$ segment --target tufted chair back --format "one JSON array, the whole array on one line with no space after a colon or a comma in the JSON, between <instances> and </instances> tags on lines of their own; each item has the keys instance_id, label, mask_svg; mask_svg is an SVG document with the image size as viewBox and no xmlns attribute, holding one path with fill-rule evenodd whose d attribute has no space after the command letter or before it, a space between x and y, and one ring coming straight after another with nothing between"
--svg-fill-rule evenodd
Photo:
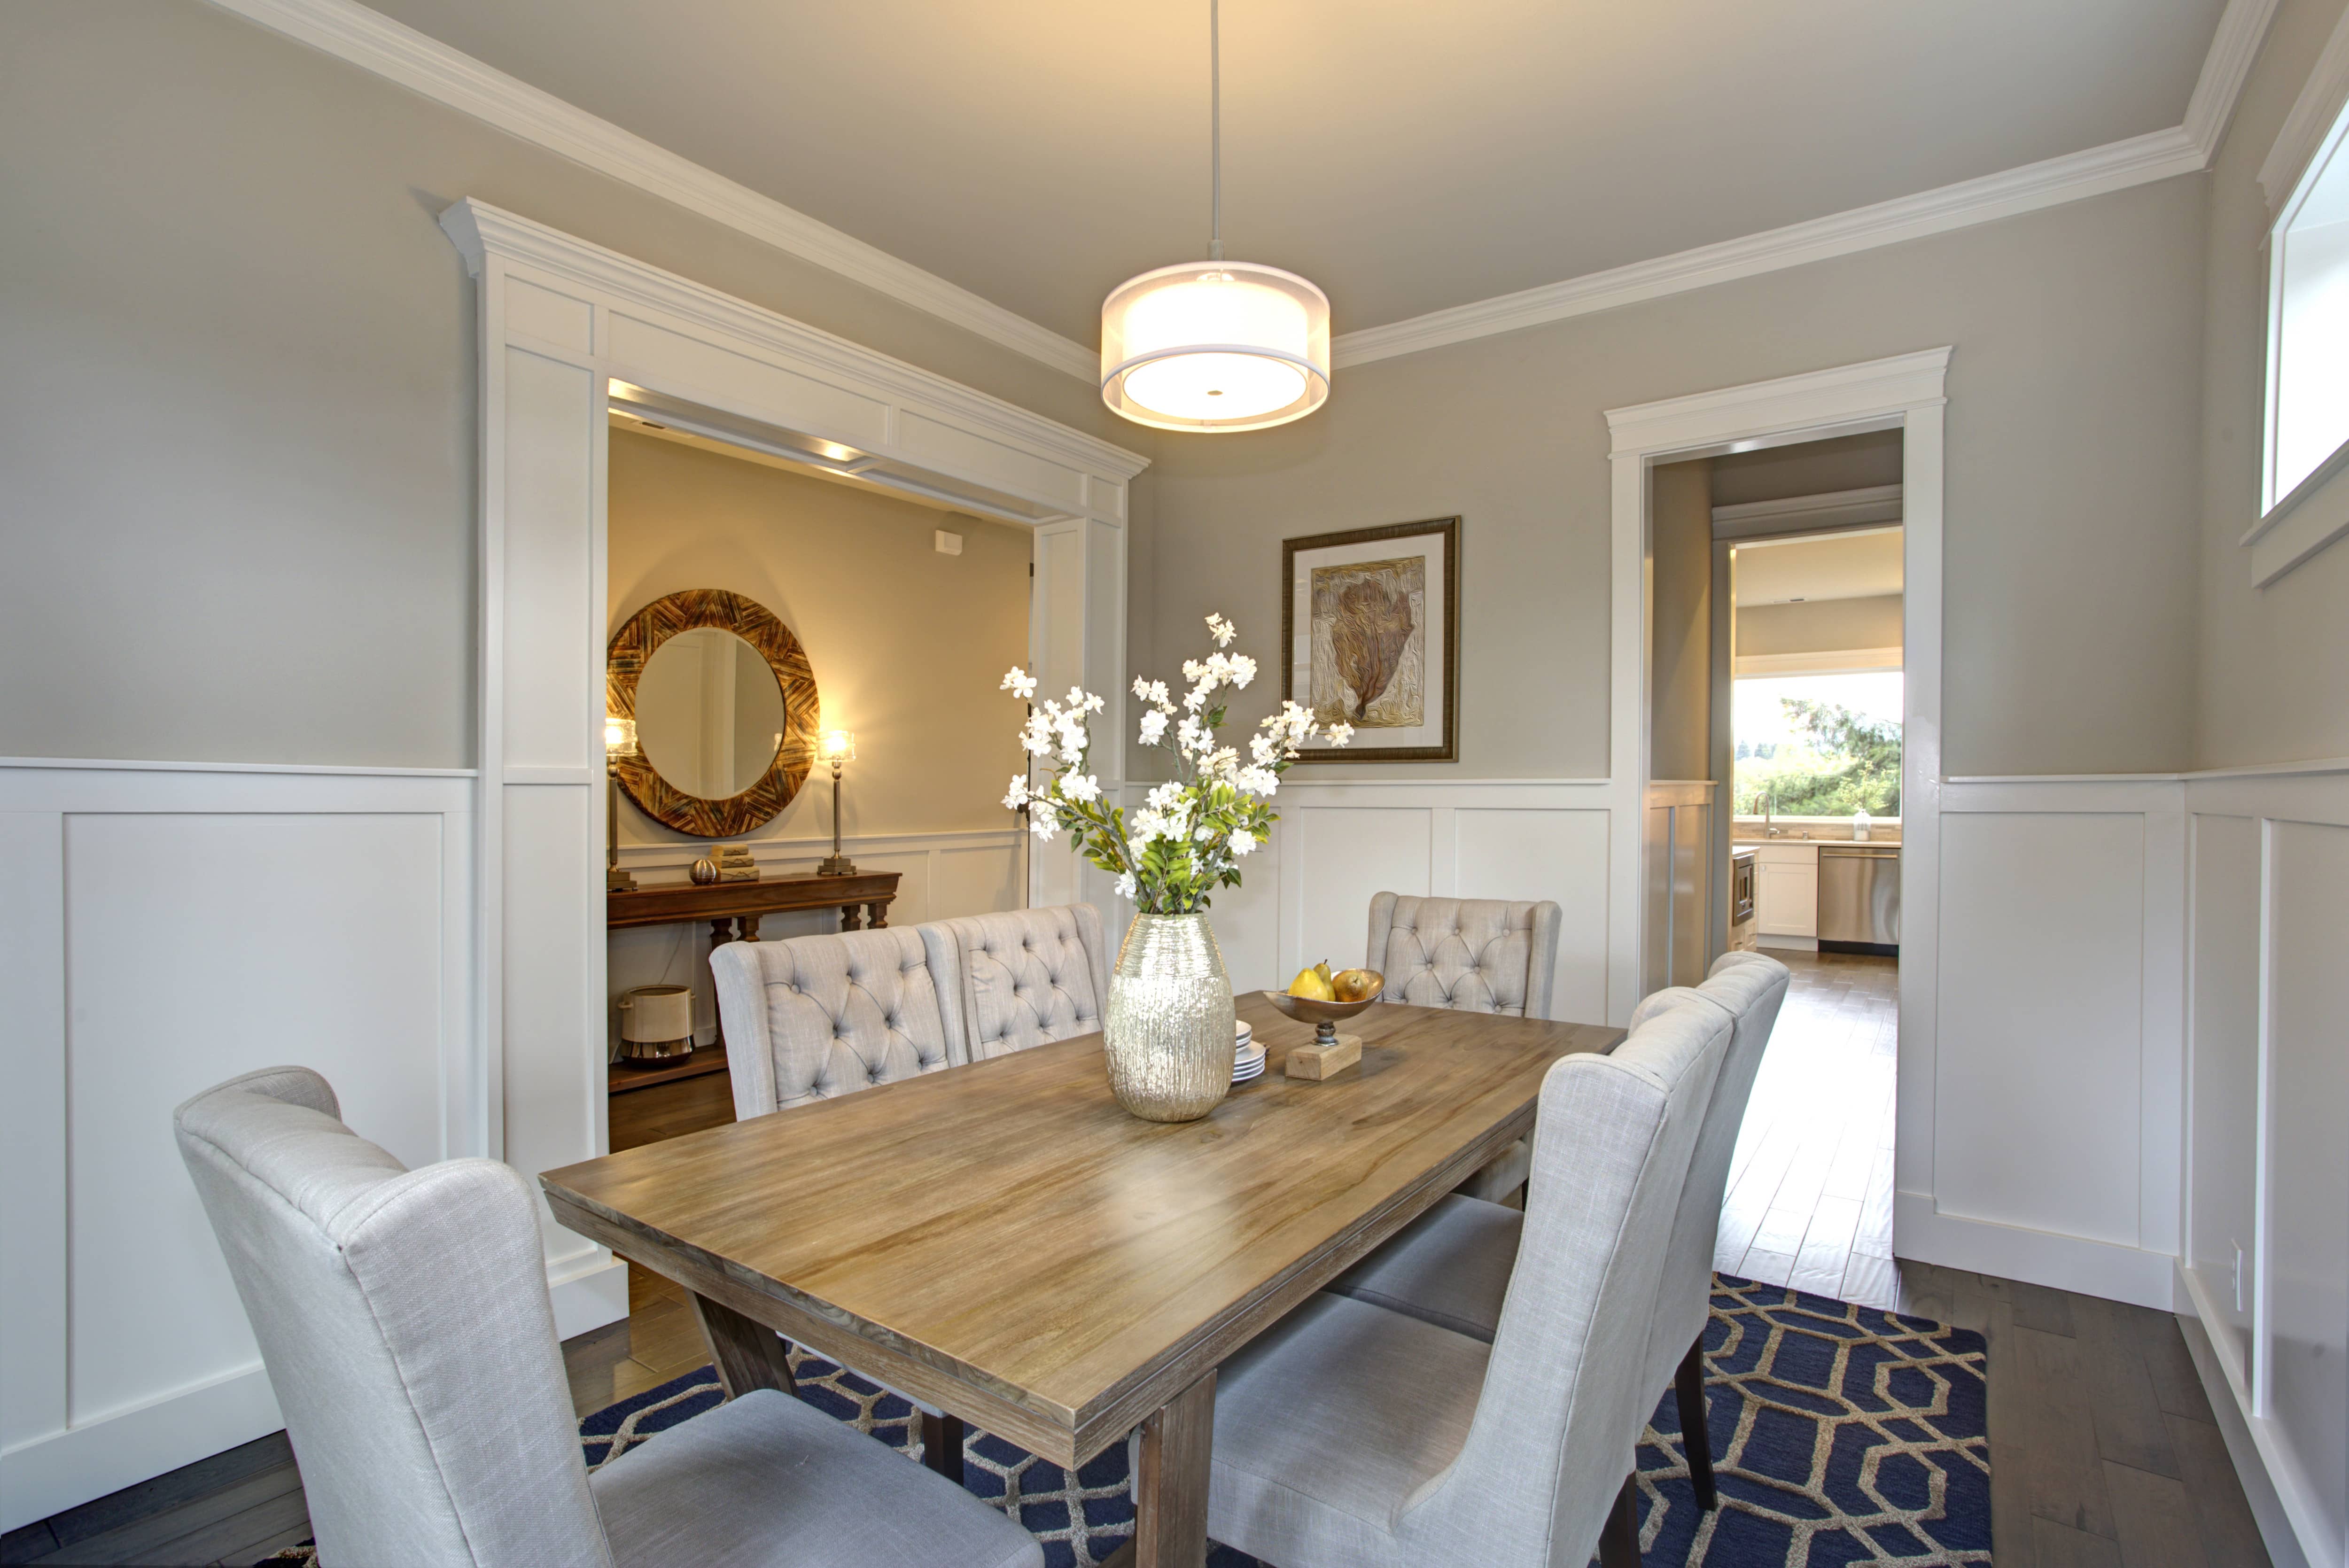
<instances>
[{"instance_id":1,"label":"tufted chair back","mask_svg":"<svg viewBox=\"0 0 2349 1568\"><path fill-rule=\"evenodd\" d=\"M1557 903L1423 897L1380 892L1371 902L1367 967L1384 974L1383 1002L1541 1018L1549 1017L1561 916Z\"/></svg>"},{"instance_id":2,"label":"tufted chair back","mask_svg":"<svg viewBox=\"0 0 2349 1568\"><path fill-rule=\"evenodd\" d=\"M721 944L711 954L738 1120L967 1062L960 977L952 944L936 925Z\"/></svg>"},{"instance_id":3,"label":"tufted chair back","mask_svg":"<svg viewBox=\"0 0 2349 1568\"><path fill-rule=\"evenodd\" d=\"M962 917L940 923L954 940L962 976L963 1016L968 1022L970 1060L975 1061L1102 1029L1107 994L1109 962L1101 917L1094 906L1081 903Z\"/></svg>"}]
</instances>

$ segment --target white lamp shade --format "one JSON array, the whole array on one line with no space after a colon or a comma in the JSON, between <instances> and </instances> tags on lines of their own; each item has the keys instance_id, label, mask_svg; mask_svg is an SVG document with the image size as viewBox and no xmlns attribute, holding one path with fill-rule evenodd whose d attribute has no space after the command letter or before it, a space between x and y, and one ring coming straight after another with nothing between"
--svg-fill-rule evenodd
<instances>
[{"instance_id":1,"label":"white lamp shade","mask_svg":"<svg viewBox=\"0 0 2349 1568\"><path fill-rule=\"evenodd\" d=\"M1311 413L1327 399L1330 383L1329 303L1319 289L1307 280L1279 269L1245 263L1202 262L1159 268L1130 279L1107 297L1102 315L1102 395L1109 408L1135 422L1167 429L1245 430L1282 424Z\"/></svg>"}]
</instances>

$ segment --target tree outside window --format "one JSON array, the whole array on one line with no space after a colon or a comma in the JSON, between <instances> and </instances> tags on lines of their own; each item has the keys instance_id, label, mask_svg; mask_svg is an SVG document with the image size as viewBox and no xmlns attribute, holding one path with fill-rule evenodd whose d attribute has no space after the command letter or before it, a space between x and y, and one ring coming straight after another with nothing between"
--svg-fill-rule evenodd
<instances>
[{"instance_id":1,"label":"tree outside window","mask_svg":"<svg viewBox=\"0 0 2349 1568\"><path fill-rule=\"evenodd\" d=\"M1735 683L1734 810L1740 815L1847 817L1864 810L1873 817L1898 817L1900 808L1900 676L1897 672L1743 679Z\"/></svg>"}]
</instances>

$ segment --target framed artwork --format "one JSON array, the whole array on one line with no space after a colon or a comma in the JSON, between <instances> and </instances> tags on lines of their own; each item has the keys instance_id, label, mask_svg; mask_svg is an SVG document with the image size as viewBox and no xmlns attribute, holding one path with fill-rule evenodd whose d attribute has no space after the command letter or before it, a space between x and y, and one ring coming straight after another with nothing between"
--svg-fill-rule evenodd
<instances>
[{"instance_id":1,"label":"framed artwork","mask_svg":"<svg viewBox=\"0 0 2349 1568\"><path fill-rule=\"evenodd\" d=\"M1457 602L1459 517L1297 538L1283 541L1283 696L1307 706L1324 724L1342 721L1355 727L1351 745L1341 750L1309 741L1301 760L1422 762L1457 760Z\"/></svg>"}]
</instances>

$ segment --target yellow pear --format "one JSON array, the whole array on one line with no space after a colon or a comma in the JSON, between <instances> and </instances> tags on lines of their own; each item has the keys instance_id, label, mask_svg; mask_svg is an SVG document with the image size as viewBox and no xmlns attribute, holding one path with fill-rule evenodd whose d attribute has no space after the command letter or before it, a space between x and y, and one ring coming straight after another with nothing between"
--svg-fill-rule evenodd
<instances>
[{"instance_id":1,"label":"yellow pear","mask_svg":"<svg viewBox=\"0 0 2349 1568\"><path fill-rule=\"evenodd\" d=\"M1374 972L1358 968L1340 971L1331 981L1334 999L1340 1002L1351 1002L1363 1000L1377 995L1382 985L1382 976Z\"/></svg>"},{"instance_id":2,"label":"yellow pear","mask_svg":"<svg viewBox=\"0 0 2349 1568\"><path fill-rule=\"evenodd\" d=\"M1301 970L1288 989L1288 994L1295 996L1325 1001L1334 999L1334 992L1330 982L1320 966Z\"/></svg>"}]
</instances>

